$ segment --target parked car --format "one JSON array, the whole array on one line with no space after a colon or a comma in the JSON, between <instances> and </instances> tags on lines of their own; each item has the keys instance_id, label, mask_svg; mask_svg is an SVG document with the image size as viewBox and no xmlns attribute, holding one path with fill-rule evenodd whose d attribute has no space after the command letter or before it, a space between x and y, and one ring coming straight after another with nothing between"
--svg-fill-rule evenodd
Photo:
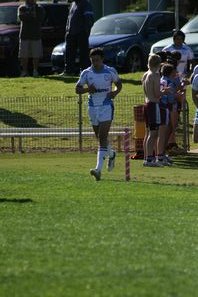
<instances>
[{"instance_id":1,"label":"parked car","mask_svg":"<svg viewBox=\"0 0 198 297\"><path fill-rule=\"evenodd\" d=\"M196 59L198 64L198 15L197 15L184 25L181 29L185 34L185 43L189 46L190 46L194 53L195 58ZM173 39L171 38L167 38L153 44L151 48L151 53L155 53L162 50L164 47L168 45L173 43Z\"/></svg>"},{"instance_id":2,"label":"parked car","mask_svg":"<svg viewBox=\"0 0 198 297\"><path fill-rule=\"evenodd\" d=\"M8 2L4 3L0 3L0 76L15 76L19 75L19 70L20 70L18 58L18 51L19 35L20 23L17 19L17 11L20 4L21 6L21 2ZM65 26L67 18L68 12L68 5L64 3L41 2L41 3L45 10L45 18L42 27L43 54L43 58L39 66L41 68L51 67L51 54L52 50L56 44L61 42L64 38L65 32Z\"/></svg>"},{"instance_id":3,"label":"parked car","mask_svg":"<svg viewBox=\"0 0 198 297\"><path fill-rule=\"evenodd\" d=\"M150 49L153 43L161 39L172 35L172 31L175 27L175 16L173 12L155 11L153 12L136 12L113 14L101 18L95 22L92 28L89 40L90 49L99 46L104 48L105 56L105 63L118 69L134 72L145 68ZM59 72L63 70L64 65L65 43L61 43L54 48L51 58L54 71ZM186 18L180 17L180 25L186 24L187 20ZM78 63L78 57L76 62Z\"/></svg>"}]
</instances>

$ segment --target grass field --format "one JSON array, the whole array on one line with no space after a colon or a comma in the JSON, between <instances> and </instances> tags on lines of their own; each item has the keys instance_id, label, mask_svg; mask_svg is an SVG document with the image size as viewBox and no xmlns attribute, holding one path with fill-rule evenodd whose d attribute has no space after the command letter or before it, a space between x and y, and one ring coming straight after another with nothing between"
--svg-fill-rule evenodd
<instances>
[{"instance_id":1,"label":"grass field","mask_svg":"<svg viewBox=\"0 0 198 297\"><path fill-rule=\"evenodd\" d=\"M64 78L57 75L50 75L37 78L28 77L24 78L0 78L0 87L1 92L0 95L0 102L6 98L12 97L31 97L35 98L40 97L47 97L52 96L56 97L61 96L71 97L75 96L75 85L79 77L68 77ZM123 84L123 88L119 96L126 97L133 95L142 95L143 93L141 84L142 72L135 73L120 74ZM192 124L195 112L195 107L192 101L191 94L191 87L187 87L187 96L189 107L189 115L190 123Z\"/></svg>"},{"instance_id":2,"label":"grass field","mask_svg":"<svg viewBox=\"0 0 198 297\"><path fill-rule=\"evenodd\" d=\"M50 75L37 78L28 77L26 78L0 78L1 91L0 98L0 105L2 109L0 111L5 117L6 110L9 117L13 118L13 114L10 114L10 110L18 113L18 119L22 118L31 120L34 124L37 123L48 127L49 125L53 127L69 125L69 127L76 127L78 119L77 116L74 116L72 111L76 109L77 98L75 96L75 84L78 78L79 77L68 77L64 78L57 75ZM125 108L124 113L131 122L131 111L132 107L131 102L126 99L130 96L137 98L142 97L143 93L141 82L142 72L135 73L121 74L120 76L123 83L123 89L118 98L115 99L115 102L120 102L124 101ZM187 96L189 107L189 118L190 128L192 125L195 112L195 107L191 98L191 88L190 85L187 89ZM120 124L121 126L125 125L123 113L116 107L115 114L115 121L116 125ZM47 99L48 97L55 97L59 98L61 103L59 109L56 99L54 102ZM90 125L87 116L83 120L83 125ZM190 129L190 134L191 148L196 148L196 146L192 143L191 127ZM61 101L61 96L65 96L68 100ZM83 104L87 101L83 99ZM137 104L134 100L133 104ZM67 119L67 124L64 120ZM46 99L39 99L41 97Z\"/></svg>"},{"instance_id":3,"label":"grass field","mask_svg":"<svg viewBox=\"0 0 198 297\"><path fill-rule=\"evenodd\" d=\"M28 77L24 78L0 78L1 88L1 92L0 97L19 96L63 96L61 95L70 96L75 96L75 85L78 79L78 76L70 77L61 77L57 75L47 75L49 76L44 76L37 78ZM140 88L140 81L143 73L140 72L136 73L121 74L120 76L122 80L124 85L123 84L122 96L128 95L132 93L142 93L142 88Z\"/></svg>"},{"instance_id":4,"label":"grass field","mask_svg":"<svg viewBox=\"0 0 198 297\"><path fill-rule=\"evenodd\" d=\"M75 96L75 85L79 77L68 77L64 78L57 75L50 75L37 78L28 77L26 78L0 78L0 87L1 92L0 95L0 104L1 102L1 98L18 97L24 97L29 96L31 97L60 96L72 97ZM123 88L120 94L122 97L134 95L134 94L139 95L143 94L141 83L141 79L143 74L141 71L136 73L120 74L123 84ZM189 107L190 119L190 123L192 123L195 111L195 108L191 98L191 87L187 87L187 95Z\"/></svg>"},{"instance_id":5,"label":"grass field","mask_svg":"<svg viewBox=\"0 0 198 297\"><path fill-rule=\"evenodd\" d=\"M124 154L118 154L115 170L110 174L104 169L101 182L95 182L89 174L89 169L95 166L96 154L92 153L42 154L0 154L0 297L198 297L198 222L197 215L198 211L197 186L198 154L190 154L175 158L173 168L142 168L142 160L131 161L131 182L125 182ZM1 88L0 98L24 96L74 96L74 87L77 77L63 79L55 75L38 78L0 78ZM140 83L142 73L135 74L122 74L123 86L122 96L133 94L142 94ZM191 100L189 87L188 94L191 123L194 115L194 107Z\"/></svg>"},{"instance_id":6,"label":"grass field","mask_svg":"<svg viewBox=\"0 0 198 297\"><path fill-rule=\"evenodd\" d=\"M119 153L115 169L111 174L104 169L102 182L95 182L89 174L89 168L95 165L96 154L92 153L68 153L66 154L0 154L0 297L160 297L198 297L198 221L197 216L198 210L197 185L198 156L192 154L174 159L174 166L170 168L142 168L142 161L131 161L131 182L124 182L124 156Z\"/></svg>"}]
</instances>

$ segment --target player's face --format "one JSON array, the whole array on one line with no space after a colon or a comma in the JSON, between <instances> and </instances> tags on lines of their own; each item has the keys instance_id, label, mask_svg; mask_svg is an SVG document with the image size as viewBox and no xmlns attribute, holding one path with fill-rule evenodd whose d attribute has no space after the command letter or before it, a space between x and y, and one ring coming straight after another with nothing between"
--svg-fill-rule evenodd
<instances>
[{"instance_id":1,"label":"player's face","mask_svg":"<svg viewBox=\"0 0 198 297\"><path fill-rule=\"evenodd\" d=\"M177 46L181 46L182 45L184 41L182 37L180 36L176 36L174 39L174 44Z\"/></svg>"},{"instance_id":2,"label":"player's face","mask_svg":"<svg viewBox=\"0 0 198 297\"><path fill-rule=\"evenodd\" d=\"M90 58L92 66L96 69L100 69L103 65L103 58L99 55L93 55L95 56L91 56Z\"/></svg>"}]
</instances>

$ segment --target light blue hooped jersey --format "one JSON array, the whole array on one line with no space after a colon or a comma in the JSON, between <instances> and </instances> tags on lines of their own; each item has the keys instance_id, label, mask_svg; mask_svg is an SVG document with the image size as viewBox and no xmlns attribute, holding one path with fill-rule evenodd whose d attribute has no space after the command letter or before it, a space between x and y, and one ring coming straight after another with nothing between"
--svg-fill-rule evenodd
<instances>
[{"instance_id":1,"label":"light blue hooped jersey","mask_svg":"<svg viewBox=\"0 0 198 297\"><path fill-rule=\"evenodd\" d=\"M107 105L112 104L112 100L108 96L109 92L113 91L112 90L112 84L118 82L120 79L116 70L112 67L106 66L108 65L103 65L102 69L100 71L96 71L92 66L84 70L83 70L77 83L77 85L84 86L84 85L88 85L88 86L93 84L96 89L96 92L92 94L89 94L88 98L89 100L88 102L89 106L96 106Z\"/></svg>"}]
</instances>

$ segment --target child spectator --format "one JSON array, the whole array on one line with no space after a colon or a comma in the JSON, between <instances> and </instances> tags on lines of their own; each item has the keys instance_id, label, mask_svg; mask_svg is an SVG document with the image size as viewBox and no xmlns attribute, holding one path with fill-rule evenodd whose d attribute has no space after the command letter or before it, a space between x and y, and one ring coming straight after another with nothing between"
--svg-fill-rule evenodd
<instances>
[{"instance_id":1,"label":"child spectator","mask_svg":"<svg viewBox=\"0 0 198 297\"><path fill-rule=\"evenodd\" d=\"M172 75L171 76L174 81L175 94L173 95L175 96L174 100L174 104L170 103L169 102L170 114L170 119L171 117L169 128L168 139L167 148L170 154L179 154L183 152L183 149L178 147L176 140L176 129L178 125L179 120L179 116L185 99L185 86L190 83L189 82L187 78L181 77L177 70L178 65L180 62L181 57L181 53L178 51L172 51L167 54L167 63L172 65L174 68L174 79Z\"/></svg>"},{"instance_id":2,"label":"child spectator","mask_svg":"<svg viewBox=\"0 0 198 297\"><path fill-rule=\"evenodd\" d=\"M171 160L166 156L165 151L167 144L169 136L170 130L173 134L176 124L175 126L175 120L174 111L177 110L176 94L177 90L176 88L175 79L176 71L174 66L170 64L166 63L162 66L161 71L161 76L162 74L160 81L161 89L162 93L168 86L168 92L167 92L163 94L162 95L160 99L160 106L161 124L159 129L158 152L158 160L164 165L170 166L171 164ZM170 129L168 128L171 127Z\"/></svg>"},{"instance_id":3,"label":"child spectator","mask_svg":"<svg viewBox=\"0 0 198 297\"><path fill-rule=\"evenodd\" d=\"M158 137L158 133L159 127L161 121L160 116L159 102L160 98L160 75L159 71L161 63L161 59L157 54L153 54L149 56L148 63L148 71L144 73L142 80L143 89L144 89L145 98L144 113L147 130L144 140L143 147L144 145L144 159L143 166L156 167L162 167L162 165L157 161L153 155L153 151L155 150L155 145Z\"/></svg>"}]
</instances>

